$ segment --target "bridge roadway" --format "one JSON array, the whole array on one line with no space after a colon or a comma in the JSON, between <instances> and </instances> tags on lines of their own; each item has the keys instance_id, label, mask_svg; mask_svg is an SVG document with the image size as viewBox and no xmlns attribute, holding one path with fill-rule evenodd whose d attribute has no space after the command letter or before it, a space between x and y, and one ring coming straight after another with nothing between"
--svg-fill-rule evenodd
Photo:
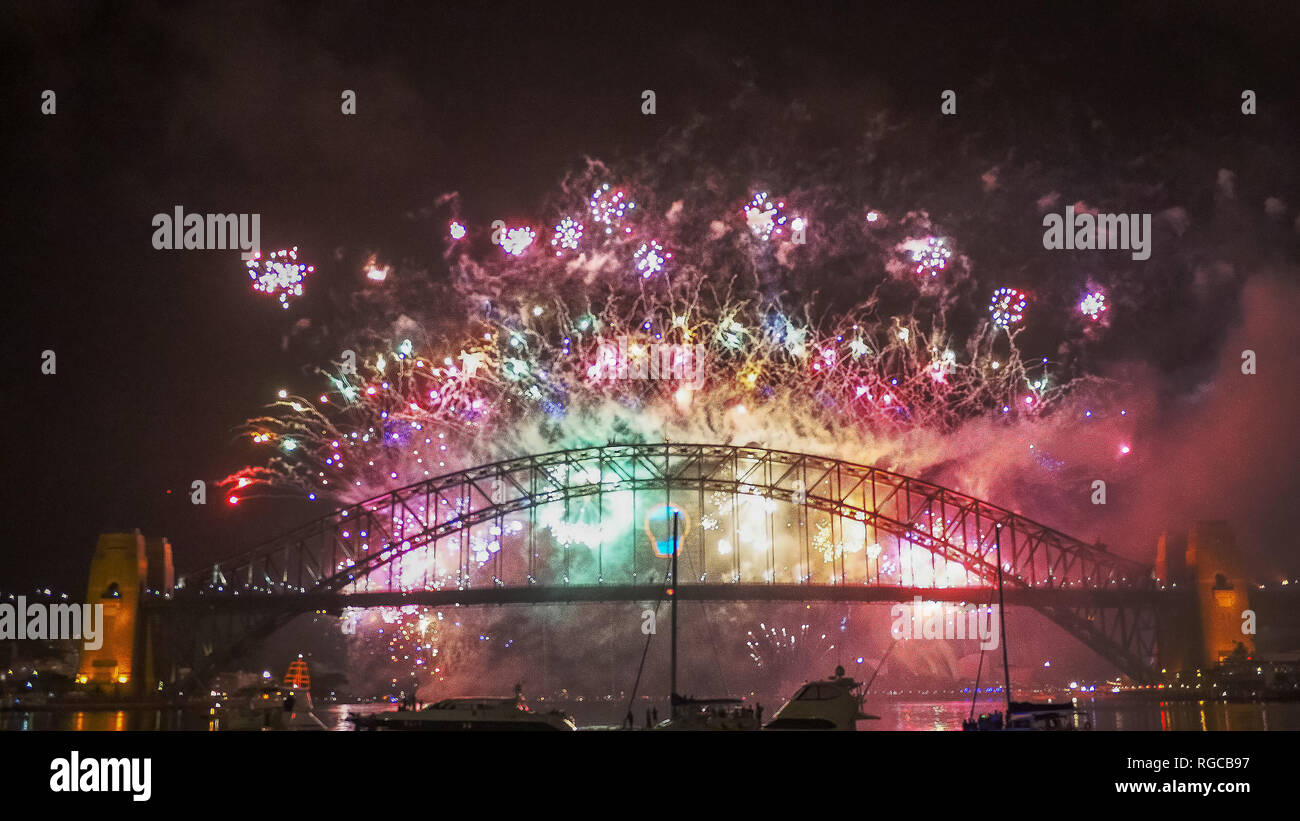
<instances>
[{"instance_id":1,"label":"bridge roadway","mask_svg":"<svg viewBox=\"0 0 1300 821\"><path fill-rule=\"evenodd\" d=\"M284 594L246 593L206 593L200 596L145 600L144 607L171 611L220 607L224 611L336 612L345 607L491 605L615 602L646 602L665 597L663 585L537 585L438 590ZM723 583L685 583L675 588L679 601L752 602L855 602L862 603L911 602L917 595L926 601L961 603L996 603L997 590L989 587L957 587L943 588L823 584ZM1054 588L1006 588L1003 594L1007 605L1047 608L1110 607L1154 604L1160 608L1184 606L1194 601L1195 591L1188 589L1119 590Z\"/></svg>"}]
</instances>

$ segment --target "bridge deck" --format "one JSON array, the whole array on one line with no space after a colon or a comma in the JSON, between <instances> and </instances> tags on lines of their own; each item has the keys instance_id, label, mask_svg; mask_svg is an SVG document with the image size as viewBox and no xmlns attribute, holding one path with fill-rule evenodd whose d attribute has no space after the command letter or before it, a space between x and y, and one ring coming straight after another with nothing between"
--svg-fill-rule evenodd
<instances>
[{"instance_id":1,"label":"bridge deck","mask_svg":"<svg viewBox=\"0 0 1300 821\"><path fill-rule=\"evenodd\" d=\"M306 593L293 596L246 594L210 594L180 599L150 601L147 606L189 608L221 607L254 610L337 611L345 607L486 605L604 602L648 602L664 597L662 585L585 585L551 586L540 585L400 592ZM942 588L887 586L803 584L718 584L684 583L675 589L680 601L911 602L917 595L926 601L962 603L995 603L996 589L985 587ZM1177 605L1194 592L1189 590L1145 590L1033 589L1011 588L1003 592L1008 605L1039 607L1123 606L1139 604Z\"/></svg>"}]
</instances>

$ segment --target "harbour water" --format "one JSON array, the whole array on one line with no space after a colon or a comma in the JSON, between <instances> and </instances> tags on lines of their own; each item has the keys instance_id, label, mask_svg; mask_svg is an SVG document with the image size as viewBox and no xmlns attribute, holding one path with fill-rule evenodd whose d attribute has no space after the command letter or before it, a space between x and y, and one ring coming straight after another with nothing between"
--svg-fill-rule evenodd
<instances>
[{"instance_id":1,"label":"harbour water","mask_svg":"<svg viewBox=\"0 0 1300 821\"><path fill-rule=\"evenodd\" d=\"M1172 701L1111 699L1079 700L1079 720L1100 731L1233 731L1300 730L1300 701L1276 702ZM162 709L134 708L117 710L63 709L0 712L0 730L185 731L217 730L209 711L199 708ZM858 722L861 731L960 731L962 720L970 714L970 701L868 700L867 711L881 718ZM559 709L573 716L580 729L617 726L626 718L627 705L608 702L547 702L543 709ZM395 709L393 705L380 703L324 705L314 712L330 730L352 730L348 717ZM633 708L635 726L645 727L645 710L657 708L660 719L668 715L668 702L643 700ZM985 713L997 708L996 704L982 702L978 709ZM770 717L781 704L765 705L765 715Z\"/></svg>"}]
</instances>

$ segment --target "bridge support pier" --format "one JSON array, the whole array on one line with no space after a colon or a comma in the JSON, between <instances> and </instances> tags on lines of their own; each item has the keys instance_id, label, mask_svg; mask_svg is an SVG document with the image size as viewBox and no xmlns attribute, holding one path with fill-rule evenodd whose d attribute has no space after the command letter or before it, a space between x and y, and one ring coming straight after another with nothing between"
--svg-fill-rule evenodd
<instances>
[{"instance_id":1,"label":"bridge support pier","mask_svg":"<svg viewBox=\"0 0 1300 821\"><path fill-rule=\"evenodd\" d=\"M1249 655L1255 655L1254 635L1242 633L1244 611L1250 609L1249 582L1232 530L1223 521L1201 521L1188 533L1164 533L1158 541L1155 572L1158 584L1186 589L1194 598L1192 608L1163 610L1158 623L1158 658L1161 669L1170 674L1188 672L1218 664L1240 647Z\"/></svg>"},{"instance_id":2,"label":"bridge support pier","mask_svg":"<svg viewBox=\"0 0 1300 821\"><path fill-rule=\"evenodd\" d=\"M86 604L103 605L102 644L98 649L82 649L76 682L83 689L120 698L140 697L156 691L160 676L170 679L170 673L155 651L163 644L159 639L160 624L157 615L146 615L141 606L147 597L171 597L173 582L171 546L165 537L147 538L137 529L132 531L100 534L91 563Z\"/></svg>"}]
</instances>

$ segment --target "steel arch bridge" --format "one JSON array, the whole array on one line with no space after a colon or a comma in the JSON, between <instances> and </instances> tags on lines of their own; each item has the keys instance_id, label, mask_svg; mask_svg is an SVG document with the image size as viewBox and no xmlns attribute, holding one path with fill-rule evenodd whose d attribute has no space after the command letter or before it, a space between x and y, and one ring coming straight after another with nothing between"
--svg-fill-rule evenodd
<instances>
[{"instance_id":1,"label":"steel arch bridge","mask_svg":"<svg viewBox=\"0 0 1300 821\"><path fill-rule=\"evenodd\" d=\"M664 505L678 509L686 522L674 587L682 599L739 600L909 601L914 594L932 600L988 603L997 578L996 539L1000 544L1007 601L1033 607L1133 678L1148 679L1155 660L1155 586L1148 568L974 497L908 476L843 460L752 446L697 444L613 444L512 458L425 480L332 512L235 557L179 578L169 610L194 617L230 615L225 627L198 640L196 671L214 666L247 640L266 635L302 612L384 604L469 604L654 600L663 589L666 562L651 550L652 539L666 539ZM795 514L781 525L779 510Z\"/></svg>"}]
</instances>

